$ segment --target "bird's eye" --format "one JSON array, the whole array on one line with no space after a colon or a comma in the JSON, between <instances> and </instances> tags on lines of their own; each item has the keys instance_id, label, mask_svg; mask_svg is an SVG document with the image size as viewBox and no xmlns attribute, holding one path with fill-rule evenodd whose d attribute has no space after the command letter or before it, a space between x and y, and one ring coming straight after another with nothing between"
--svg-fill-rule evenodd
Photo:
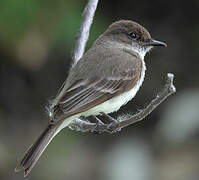
<instances>
[{"instance_id":1,"label":"bird's eye","mask_svg":"<svg viewBox=\"0 0 199 180\"><path fill-rule=\"evenodd\" d=\"M132 31L129 35L132 39L136 39L137 37L138 36L134 33Z\"/></svg>"}]
</instances>

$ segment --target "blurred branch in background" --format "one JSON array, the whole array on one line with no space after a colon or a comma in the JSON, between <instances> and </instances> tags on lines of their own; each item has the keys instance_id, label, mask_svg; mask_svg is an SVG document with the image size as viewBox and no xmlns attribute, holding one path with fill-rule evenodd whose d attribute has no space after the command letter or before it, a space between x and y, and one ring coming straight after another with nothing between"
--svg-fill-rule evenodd
<instances>
[{"instance_id":1,"label":"blurred branch in background","mask_svg":"<svg viewBox=\"0 0 199 180\"><path fill-rule=\"evenodd\" d=\"M84 10L83 14L83 18L79 33L77 37L77 39L74 50L73 61L73 66L75 65L82 56L84 53L87 40L88 40L90 28L93 21L93 18L97 7L98 1L99 0L90 0Z\"/></svg>"},{"instance_id":2,"label":"blurred branch in background","mask_svg":"<svg viewBox=\"0 0 199 180\"><path fill-rule=\"evenodd\" d=\"M117 132L117 130L142 120L143 119L153 111L160 103L164 101L167 97L176 92L176 89L174 85L173 86L173 81L174 75L168 72L167 77L167 81L164 88L163 89L156 97L147 107L134 115L130 115L125 117L119 117L119 121L114 123L108 124L100 124L92 123L86 120L77 119L70 124L70 128L74 130L85 132L89 131L94 132ZM88 40L89 34L90 29L97 6L98 2L98 0L90 0L84 10L83 14L83 18L78 37L76 43L74 51L73 60L73 66L77 63L84 53L87 40Z\"/></svg>"}]
</instances>

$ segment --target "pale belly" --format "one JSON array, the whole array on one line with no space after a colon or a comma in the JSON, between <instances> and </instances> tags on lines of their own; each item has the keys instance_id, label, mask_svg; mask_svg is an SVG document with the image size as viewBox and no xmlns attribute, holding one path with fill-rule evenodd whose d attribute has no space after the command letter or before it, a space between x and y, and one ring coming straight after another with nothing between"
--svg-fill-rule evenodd
<instances>
[{"instance_id":1,"label":"pale belly","mask_svg":"<svg viewBox=\"0 0 199 180\"><path fill-rule=\"evenodd\" d=\"M136 88L131 89L131 90L124 93L105 102L95 107L94 107L87 111L82 113L83 116L98 115L99 115L100 112L103 112L107 114L114 112L119 110L121 106L125 105L128 102L135 96L139 88L139 86L134 87Z\"/></svg>"}]
</instances>

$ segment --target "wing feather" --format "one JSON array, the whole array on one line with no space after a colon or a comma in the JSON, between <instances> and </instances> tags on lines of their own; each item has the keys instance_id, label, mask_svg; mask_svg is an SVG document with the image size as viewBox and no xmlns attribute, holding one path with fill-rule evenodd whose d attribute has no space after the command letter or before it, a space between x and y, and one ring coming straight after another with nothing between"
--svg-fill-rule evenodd
<instances>
[{"instance_id":1,"label":"wing feather","mask_svg":"<svg viewBox=\"0 0 199 180\"><path fill-rule=\"evenodd\" d=\"M57 107L54 107L56 111L54 111L54 117L51 121L53 124L61 119L69 117L78 113L80 113L89 109L97 105L106 101L112 97L113 97L128 90L134 86L139 76L134 76L134 75L130 77L132 78L111 78L108 79L104 78L100 78L102 79L97 78L90 80L82 80L77 83L75 83L69 88L65 90L56 106ZM129 74L126 75L129 77Z\"/></svg>"}]
</instances>

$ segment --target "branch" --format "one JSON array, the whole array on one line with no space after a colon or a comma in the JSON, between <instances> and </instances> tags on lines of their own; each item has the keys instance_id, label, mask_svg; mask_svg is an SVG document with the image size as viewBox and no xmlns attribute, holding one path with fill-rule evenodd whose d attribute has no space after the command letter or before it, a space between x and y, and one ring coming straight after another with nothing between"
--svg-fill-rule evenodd
<instances>
[{"instance_id":1,"label":"branch","mask_svg":"<svg viewBox=\"0 0 199 180\"><path fill-rule=\"evenodd\" d=\"M129 115L125 117L119 117L118 120L120 120L116 123L108 124L97 125L96 123L92 123L88 121L84 121L80 119L76 119L71 125L70 123L70 128L78 131L85 132L91 131L92 132L107 132L112 133L117 131L118 129L123 128L137 122L142 120L148 115L169 96L176 92L176 89L173 83L174 74L168 73L167 76L167 80L165 85L163 89L157 94L156 98L152 100L148 106L142 110L141 110L133 115Z\"/></svg>"},{"instance_id":2,"label":"branch","mask_svg":"<svg viewBox=\"0 0 199 180\"><path fill-rule=\"evenodd\" d=\"M88 39L89 35L90 27L92 23L95 12L97 7L98 1L99 0L89 0L89 1L83 12L83 18L82 22L77 38L73 55L73 65L71 66L74 66L83 55L85 50L86 43Z\"/></svg>"}]
</instances>

